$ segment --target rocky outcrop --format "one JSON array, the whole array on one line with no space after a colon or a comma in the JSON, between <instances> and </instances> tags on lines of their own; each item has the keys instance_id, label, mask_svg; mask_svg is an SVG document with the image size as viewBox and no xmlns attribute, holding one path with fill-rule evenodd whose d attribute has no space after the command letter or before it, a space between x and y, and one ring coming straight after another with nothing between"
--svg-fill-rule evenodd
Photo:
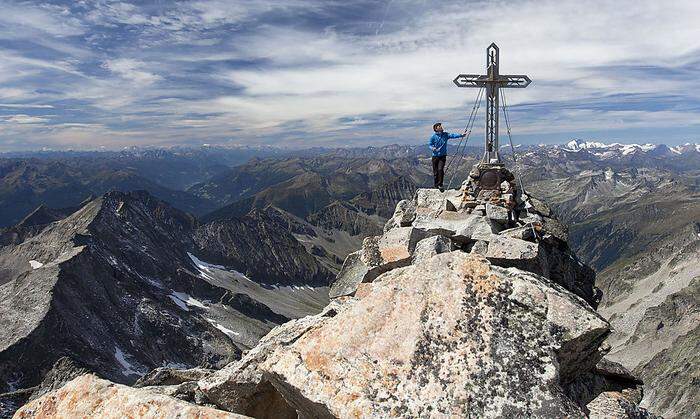
<instances>
[{"instance_id":1,"label":"rocky outcrop","mask_svg":"<svg viewBox=\"0 0 700 419\"><path fill-rule=\"evenodd\" d=\"M585 405L585 413L591 418L627 417L643 419L658 417L639 406L642 401L643 393L642 381L635 376L620 364L603 358L590 371L580 375L570 383L565 390L569 396L576 400L579 405Z\"/></svg>"},{"instance_id":2,"label":"rocky outcrop","mask_svg":"<svg viewBox=\"0 0 700 419\"><path fill-rule=\"evenodd\" d=\"M61 357L44 376L42 380L38 385L31 387L0 394L0 418L12 417L14 412L28 401L34 400L50 392L60 388L70 381L79 376L89 373L90 371L77 363L69 357Z\"/></svg>"},{"instance_id":3,"label":"rocky outcrop","mask_svg":"<svg viewBox=\"0 0 700 419\"><path fill-rule=\"evenodd\" d=\"M588 412L586 404L605 392L615 396L637 386L637 381L620 379L624 386L609 385L597 366L605 350L599 347L609 332L609 326L588 304L562 287L542 277L516 269L492 266L483 256L454 251L422 260L419 264L391 270L359 290L357 296L336 299L321 314L292 321L275 329L241 360L200 381L199 388L207 400L229 411L250 414L266 399L284 400L280 412L296 412L302 417L410 417L433 416L496 417L526 415L532 417L578 417ZM589 385L591 398L570 395L569 388L584 376L600 381L597 387Z\"/></svg>"},{"instance_id":4,"label":"rocky outcrop","mask_svg":"<svg viewBox=\"0 0 700 419\"><path fill-rule=\"evenodd\" d=\"M176 398L135 389L100 379L93 375L88 374L77 378L58 390L47 394L27 404L17 411L14 417L18 419L29 418L68 417L85 417L120 418L128 417L151 418L177 417L184 418L245 418L243 416L207 407L198 406L181 401Z\"/></svg>"},{"instance_id":5,"label":"rocky outcrop","mask_svg":"<svg viewBox=\"0 0 700 419\"><path fill-rule=\"evenodd\" d=\"M348 256L338 276L329 293L331 298L353 294L359 284L363 282L370 282L382 273L395 268L410 265L415 248L420 240L426 238L428 234L412 227L400 227L391 230L381 236L372 236L364 239L362 249Z\"/></svg>"}]
</instances>

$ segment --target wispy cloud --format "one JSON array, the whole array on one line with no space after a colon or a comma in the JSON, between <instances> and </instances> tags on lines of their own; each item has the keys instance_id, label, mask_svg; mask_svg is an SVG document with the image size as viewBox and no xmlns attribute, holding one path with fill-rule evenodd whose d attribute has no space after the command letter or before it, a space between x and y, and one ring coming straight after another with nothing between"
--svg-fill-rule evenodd
<instances>
[{"instance_id":1,"label":"wispy cloud","mask_svg":"<svg viewBox=\"0 0 700 419\"><path fill-rule=\"evenodd\" d=\"M371 1L247 0L233 2L221 0L119 2L110 0L80 1L55 0L50 3L4 1L0 27L0 148L85 145L97 147L148 144L252 142L291 145L367 144L421 141L433 120L442 120L455 130L461 128L476 91L455 88L450 82L458 72L483 72L485 47L494 40L501 48L502 72L527 73L535 82L527 89L508 92L516 130L525 141L562 140L569 136L608 131L612 137L633 139L643 130L668 133L657 140L685 141L700 134L700 2L681 0L665 5L652 0L607 2L603 1L544 0L445 2L414 0L378 2Z\"/></svg>"}]
</instances>

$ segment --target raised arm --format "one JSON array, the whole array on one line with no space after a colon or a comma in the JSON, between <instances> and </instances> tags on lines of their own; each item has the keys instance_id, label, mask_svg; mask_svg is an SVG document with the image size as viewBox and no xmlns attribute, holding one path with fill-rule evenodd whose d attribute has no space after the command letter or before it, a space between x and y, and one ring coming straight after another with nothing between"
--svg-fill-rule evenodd
<instances>
[{"instance_id":1,"label":"raised arm","mask_svg":"<svg viewBox=\"0 0 700 419\"><path fill-rule=\"evenodd\" d=\"M448 136L448 138L453 139L457 138L461 138L465 136L466 135L462 134L449 133Z\"/></svg>"}]
</instances>

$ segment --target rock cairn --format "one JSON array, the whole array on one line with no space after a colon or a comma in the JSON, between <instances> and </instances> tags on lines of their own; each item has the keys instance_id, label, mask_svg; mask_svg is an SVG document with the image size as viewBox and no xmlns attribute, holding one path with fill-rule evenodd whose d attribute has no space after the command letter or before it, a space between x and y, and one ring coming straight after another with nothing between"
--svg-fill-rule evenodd
<instances>
[{"instance_id":1,"label":"rock cairn","mask_svg":"<svg viewBox=\"0 0 700 419\"><path fill-rule=\"evenodd\" d=\"M518 189L514 175L501 164L478 164L472 170L468 179L456 190L418 189L413 200L400 200L391 219L386 223L383 236L366 237L360 250L348 256L330 292L330 298L353 296L363 284L370 283L380 275L393 269L410 265L437 254L457 250L486 257L495 266L514 267L541 275L558 283L579 296L595 308L600 298L600 292L594 287L595 275L593 270L579 261L568 245L568 231L545 203Z\"/></svg>"}]
</instances>

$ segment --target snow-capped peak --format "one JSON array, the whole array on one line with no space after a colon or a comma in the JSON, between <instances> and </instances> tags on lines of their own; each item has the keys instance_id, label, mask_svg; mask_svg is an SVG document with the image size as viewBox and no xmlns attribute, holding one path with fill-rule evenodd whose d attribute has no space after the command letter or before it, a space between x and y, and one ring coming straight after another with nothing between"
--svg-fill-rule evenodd
<instances>
[{"instance_id":1,"label":"snow-capped peak","mask_svg":"<svg viewBox=\"0 0 700 419\"><path fill-rule=\"evenodd\" d=\"M564 146L565 149L572 151L577 151L586 149L607 148L617 144L617 143L609 145L600 142L592 141L585 141L577 139L573 139Z\"/></svg>"},{"instance_id":2,"label":"snow-capped peak","mask_svg":"<svg viewBox=\"0 0 700 419\"><path fill-rule=\"evenodd\" d=\"M649 143L641 144L631 144L611 143L607 144L599 141L586 141L578 139L574 139L559 147L568 152L577 152L585 150L597 155L606 156L618 155L620 154L624 156L636 153L642 153L653 152L657 154L662 153L682 154L688 152L700 152L700 144L693 144L689 143L682 145L671 147L661 144L653 144Z\"/></svg>"}]
</instances>

